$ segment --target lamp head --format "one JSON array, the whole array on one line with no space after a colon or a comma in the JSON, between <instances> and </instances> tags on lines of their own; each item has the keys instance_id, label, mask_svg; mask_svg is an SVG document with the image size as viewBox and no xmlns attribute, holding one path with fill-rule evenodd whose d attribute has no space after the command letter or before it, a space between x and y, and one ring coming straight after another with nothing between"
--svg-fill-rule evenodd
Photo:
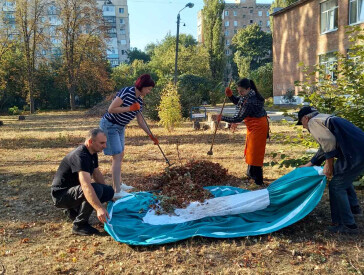
<instances>
[{"instance_id":1,"label":"lamp head","mask_svg":"<svg viewBox=\"0 0 364 275\"><path fill-rule=\"evenodd\" d=\"M190 3L192 2L188 3L187 3L185 7L187 7L192 8L194 5L194 3Z\"/></svg>"}]
</instances>

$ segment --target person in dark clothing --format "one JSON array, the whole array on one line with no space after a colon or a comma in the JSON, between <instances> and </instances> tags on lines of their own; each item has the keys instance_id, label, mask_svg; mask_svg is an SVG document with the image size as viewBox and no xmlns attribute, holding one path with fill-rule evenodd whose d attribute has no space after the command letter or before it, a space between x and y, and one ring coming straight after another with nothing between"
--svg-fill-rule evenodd
<instances>
[{"instance_id":1,"label":"person in dark clothing","mask_svg":"<svg viewBox=\"0 0 364 275\"><path fill-rule=\"evenodd\" d=\"M238 123L244 121L247 128L245 151L244 153L246 162L248 164L247 175L254 180L256 184L261 185L263 184L263 163L266 145L266 141L269 132L269 128L267 114L264 108L264 99L258 91L254 82L254 81L244 78L237 82L237 89L240 95L239 97L234 96L230 88L226 88L225 91L226 96L236 105L236 111L233 117L221 116L220 114L217 119L231 123Z\"/></svg>"},{"instance_id":2,"label":"person in dark clothing","mask_svg":"<svg viewBox=\"0 0 364 275\"><path fill-rule=\"evenodd\" d=\"M331 216L333 225L327 229L331 232L337 233L358 234L359 231L354 219L353 214L361 214L362 212L353 186L353 182L360 174L364 172L364 132L350 122L340 117L320 113L315 109L309 106L305 106L298 113L298 121L297 125L301 125L309 131L316 141L320 144L320 148L313 158L309 162L302 166L319 166L325 161L323 172L329 181L329 189Z\"/></svg>"},{"instance_id":3,"label":"person in dark clothing","mask_svg":"<svg viewBox=\"0 0 364 275\"><path fill-rule=\"evenodd\" d=\"M76 148L64 157L57 171L52 183L51 191L51 195L55 206L59 208L64 208L69 217L73 222L72 233L80 235L86 235L99 234L98 230L90 225L88 221L93 209L95 209L100 222L105 223L109 217L108 213L102 203L112 200L114 195L114 191L112 187L105 184L104 178L98 167L98 157L97 153L106 148L106 137L104 133L101 129L96 128L90 131L84 144ZM92 184L92 178L96 181Z\"/></svg>"}]
</instances>

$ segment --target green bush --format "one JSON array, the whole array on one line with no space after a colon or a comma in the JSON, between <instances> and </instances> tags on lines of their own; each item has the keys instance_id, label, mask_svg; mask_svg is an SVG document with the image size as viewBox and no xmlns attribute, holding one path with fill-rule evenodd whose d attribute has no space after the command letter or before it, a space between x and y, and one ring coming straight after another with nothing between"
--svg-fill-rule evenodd
<instances>
[{"instance_id":1,"label":"green bush","mask_svg":"<svg viewBox=\"0 0 364 275\"><path fill-rule=\"evenodd\" d=\"M211 80L207 79L207 78L189 74L185 74L180 77L178 83L178 92L180 96L180 100L182 109L182 113L183 117L188 117L190 112L191 107L197 106L201 105L203 101L207 102L211 102L210 97L210 91L212 88Z\"/></svg>"},{"instance_id":2,"label":"green bush","mask_svg":"<svg viewBox=\"0 0 364 275\"><path fill-rule=\"evenodd\" d=\"M12 106L14 107L8 108L8 111L9 115L19 115L20 113L19 108L16 106Z\"/></svg>"},{"instance_id":3,"label":"green bush","mask_svg":"<svg viewBox=\"0 0 364 275\"><path fill-rule=\"evenodd\" d=\"M260 93L264 98L268 98L273 96L273 70L272 63L266 63L266 64L251 72L251 79L253 79L256 85L258 90Z\"/></svg>"},{"instance_id":4,"label":"green bush","mask_svg":"<svg viewBox=\"0 0 364 275\"><path fill-rule=\"evenodd\" d=\"M158 108L158 114L160 118L160 124L164 126L168 131L172 131L175 127L179 125L182 119L180 97L175 86L171 82L165 86L165 87L161 95L161 100L160 104Z\"/></svg>"}]
</instances>

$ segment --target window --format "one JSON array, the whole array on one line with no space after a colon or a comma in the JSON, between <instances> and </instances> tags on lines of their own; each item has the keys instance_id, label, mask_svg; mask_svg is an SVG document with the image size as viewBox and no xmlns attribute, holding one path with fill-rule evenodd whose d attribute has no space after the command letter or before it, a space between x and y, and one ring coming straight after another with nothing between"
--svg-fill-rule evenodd
<instances>
[{"instance_id":1,"label":"window","mask_svg":"<svg viewBox=\"0 0 364 275\"><path fill-rule=\"evenodd\" d=\"M120 40L120 42L122 45L126 45L126 43L127 43L125 39L121 39L123 40Z\"/></svg>"},{"instance_id":2,"label":"window","mask_svg":"<svg viewBox=\"0 0 364 275\"><path fill-rule=\"evenodd\" d=\"M120 24L124 24L124 19L122 18L119 19Z\"/></svg>"},{"instance_id":3,"label":"window","mask_svg":"<svg viewBox=\"0 0 364 275\"><path fill-rule=\"evenodd\" d=\"M119 12L120 14L124 14L124 8L119 8Z\"/></svg>"},{"instance_id":4,"label":"window","mask_svg":"<svg viewBox=\"0 0 364 275\"><path fill-rule=\"evenodd\" d=\"M225 27L228 27L229 25L229 21L225 21Z\"/></svg>"},{"instance_id":5,"label":"window","mask_svg":"<svg viewBox=\"0 0 364 275\"><path fill-rule=\"evenodd\" d=\"M237 32L237 29L234 29L234 34L238 33Z\"/></svg>"},{"instance_id":6,"label":"window","mask_svg":"<svg viewBox=\"0 0 364 275\"><path fill-rule=\"evenodd\" d=\"M125 29L120 29L120 34L125 35L126 33Z\"/></svg>"},{"instance_id":7,"label":"window","mask_svg":"<svg viewBox=\"0 0 364 275\"><path fill-rule=\"evenodd\" d=\"M229 30L225 30L225 36L229 36Z\"/></svg>"},{"instance_id":8,"label":"window","mask_svg":"<svg viewBox=\"0 0 364 275\"><path fill-rule=\"evenodd\" d=\"M319 58L320 66L321 64L324 68L324 78L327 79L332 79L334 82L337 78L333 70L335 70L337 65L337 58L335 54L336 53L331 52L323 55L320 55Z\"/></svg>"},{"instance_id":9,"label":"window","mask_svg":"<svg viewBox=\"0 0 364 275\"><path fill-rule=\"evenodd\" d=\"M246 28L246 25L243 25L243 28Z\"/></svg>"},{"instance_id":10,"label":"window","mask_svg":"<svg viewBox=\"0 0 364 275\"><path fill-rule=\"evenodd\" d=\"M321 3L321 33L323 33L336 30L338 26L338 0L330 0L325 2Z\"/></svg>"},{"instance_id":11,"label":"window","mask_svg":"<svg viewBox=\"0 0 364 275\"><path fill-rule=\"evenodd\" d=\"M54 6L52 5L48 7L48 14L51 15L56 15L57 13L57 8Z\"/></svg>"},{"instance_id":12,"label":"window","mask_svg":"<svg viewBox=\"0 0 364 275\"><path fill-rule=\"evenodd\" d=\"M362 22L364 22L364 0L350 0L349 13L349 24L354 24Z\"/></svg>"},{"instance_id":13,"label":"window","mask_svg":"<svg viewBox=\"0 0 364 275\"><path fill-rule=\"evenodd\" d=\"M225 16L229 16L229 11L225 11Z\"/></svg>"},{"instance_id":14,"label":"window","mask_svg":"<svg viewBox=\"0 0 364 275\"><path fill-rule=\"evenodd\" d=\"M263 24L263 22L261 21L259 21L259 26L262 26Z\"/></svg>"},{"instance_id":15,"label":"window","mask_svg":"<svg viewBox=\"0 0 364 275\"><path fill-rule=\"evenodd\" d=\"M270 21L269 20L266 22L266 26L269 27L270 27Z\"/></svg>"},{"instance_id":16,"label":"window","mask_svg":"<svg viewBox=\"0 0 364 275\"><path fill-rule=\"evenodd\" d=\"M250 11L251 15L253 12L252 8Z\"/></svg>"},{"instance_id":17,"label":"window","mask_svg":"<svg viewBox=\"0 0 364 275\"><path fill-rule=\"evenodd\" d=\"M266 11L266 16L269 16L269 11Z\"/></svg>"},{"instance_id":18,"label":"window","mask_svg":"<svg viewBox=\"0 0 364 275\"><path fill-rule=\"evenodd\" d=\"M262 11L258 11L258 16L262 16L263 12Z\"/></svg>"},{"instance_id":19,"label":"window","mask_svg":"<svg viewBox=\"0 0 364 275\"><path fill-rule=\"evenodd\" d=\"M126 50L121 50L121 54L124 55L126 54Z\"/></svg>"},{"instance_id":20,"label":"window","mask_svg":"<svg viewBox=\"0 0 364 275\"><path fill-rule=\"evenodd\" d=\"M230 41L228 40L226 40L226 45L229 46L230 45Z\"/></svg>"},{"instance_id":21,"label":"window","mask_svg":"<svg viewBox=\"0 0 364 275\"><path fill-rule=\"evenodd\" d=\"M235 11L233 11L233 15L236 16L237 16L237 12Z\"/></svg>"},{"instance_id":22,"label":"window","mask_svg":"<svg viewBox=\"0 0 364 275\"><path fill-rule=\"evenodd\" d=\"M245 18L247 16L245 14L241 17Z\"/></svg>"},{"instance_id":23,"label":"window","mask_svg":"<svg viewBox=\"0 0 364 275\"><path fill-rule=\"evenodd\" d=\"M230 50L228 48L226 51L225 49L225 54L228 55L230 55Z\"/></svg>"},{"instance_id":24,"label":"window","mask_svg":"<svg viewBox=\"0 0 364 275\"><path fill-rule=\"evenodd\" d=\"M250 20L251 25L253 22L253 20Z\"/></svg>"},{"instance_id":25,"label":"window","mask_svg":"<svg viewBox=\"0 0 364 275\"><path fill-rule=\"evenodd\" d=\"M234 21L234 26L237 27L238 26L238 22L236 21Z\"/></svg>"}]
</instances>

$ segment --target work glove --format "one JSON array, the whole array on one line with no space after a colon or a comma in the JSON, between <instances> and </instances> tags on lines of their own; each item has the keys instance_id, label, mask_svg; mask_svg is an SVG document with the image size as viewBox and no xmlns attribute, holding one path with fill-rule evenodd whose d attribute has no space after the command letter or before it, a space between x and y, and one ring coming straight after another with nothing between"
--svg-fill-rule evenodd
<instances>
[{"instance_id":1,"label":"work glove","mask_svg":"<svg viewBox=\"0 0 364 275\"><path fill-rule=\"evenodd\" d=\"M154 142L155 145L158 145L159 143L158 139L154 136L151 134L149 134L150 139Z\"/></svg>"},{"instance_id":2,"label":"work glove","mask_svg":"<svg viewBox=\"0 0 364 275\"><path fill-rule=\"evenodd\" d=\"M228 87L225 89L225 93L227 97L231 97L233 94L232 90Z\"/></svg>"},{"instance_id":3,"label":"work glove","mask_svg":"<svg viewBox=\"0 0 364 275\"><path fill-rule=\"evenodd\" d=\"M130 111L136 111L140 110L140 104L137 102L133 103L129 108L130 108Z\"/></svg>"},{"instance_id":4,"label":"work glove","mask_svg":"<svg viewBox=\"0 0 364 275\"><path fill-rule=\"evenodd\" d=\"M219 124L222 118L222 114L220 114L216 117L216 120Z\"/></svg>"}]
</instances>

